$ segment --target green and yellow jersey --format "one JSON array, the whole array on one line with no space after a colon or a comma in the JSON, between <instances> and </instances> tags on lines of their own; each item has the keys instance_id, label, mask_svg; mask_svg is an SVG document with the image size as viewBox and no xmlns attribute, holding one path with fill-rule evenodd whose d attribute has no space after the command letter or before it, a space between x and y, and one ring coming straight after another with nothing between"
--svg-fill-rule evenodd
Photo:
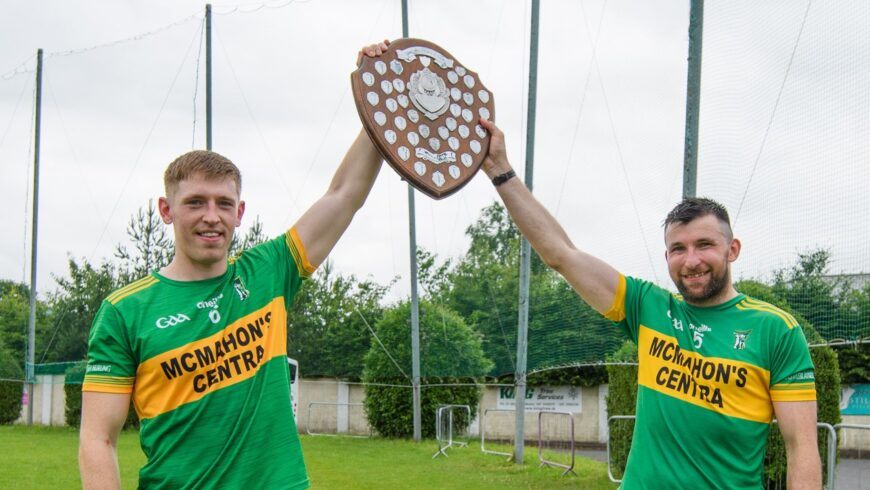
<instances>
[{"instance_id":1,"label":"green and yellow jersey","mask_svg":"<svg viewBox=\"0 0 870 490\"><path fill-rule=\"evenodd\" d=\"M622 489L666 488L759 489L762 485L762 470L769 426L773 416L773 401L815 401L813 366L802 329L791 315L772 305L740 294L728 302L711 307L697 307L687 304L681 297L643 280L621 276L613 307L605 316L616 322L638 346L638 390L636 424Z\"/></svg>"},{"instance_id":2,"label":"green and yellow jersey","mask_svg":"<svg viewBox=\"0 0 870 490\"><path fill-rule=\"evenodd\" d=\"M201 281L178 282L154 273L112 293L101 306L90 332L87 369L82 391L132 394L134 405L141 420L140 441L148 462L140 471L140 488L306 488L308 481L292 411L286 353L288 307L303 279L314 271L293 228L284 235L248 250L230 261L225 275Z\"/></svg>"}]
</instances>

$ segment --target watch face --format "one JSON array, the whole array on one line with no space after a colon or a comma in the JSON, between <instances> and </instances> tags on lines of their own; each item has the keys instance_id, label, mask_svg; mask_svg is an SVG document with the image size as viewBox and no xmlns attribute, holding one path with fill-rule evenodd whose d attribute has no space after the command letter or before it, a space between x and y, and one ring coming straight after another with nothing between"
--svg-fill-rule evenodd
<instances>
[{"instance_id":1,"label":"watch face","mask_svg":"<svg viewBox=\"0 0 870 490\"><path fill-rule=\"evenodd\" d=\"M428 41L417 39L400 39L393 42L384 54L376 58L363 56L359 67L351 76L355 102L362 122L374 144L393 169L418 190L436 199L445 197L457 191L469 181L479 169L487 153L490 136L478 123L480 118L494 119L494 100L475 72L469 70L444 49Z\"/></svg>"}]
</instances>

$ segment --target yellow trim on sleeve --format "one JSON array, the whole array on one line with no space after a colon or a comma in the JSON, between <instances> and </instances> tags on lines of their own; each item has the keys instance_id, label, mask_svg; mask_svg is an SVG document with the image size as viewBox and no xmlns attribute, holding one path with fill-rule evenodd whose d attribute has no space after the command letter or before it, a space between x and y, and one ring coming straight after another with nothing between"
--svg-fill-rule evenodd
<instances>
[{"instance_id":1,"label":"yellow trim on sleeve","mask_svg":"<svg viewBox=\"0 0 870 490\"><path fill-rule=\"evenodd\" d=\"M773 386L770 391L771 400L774 402L791 401L814 401L817 399L815 383L796 383L792 384L781 384Z\"/></svg>"},{"instance_id":2,"label":"yellow trim on sleeve","mask_svg":"<svg viewBox=\"0 0 870 490\"><path fill-rule=\"evenodd\" d=\"M304 245L299 237L295 227L292 227L285 235L285 241L297 265L300 276L304 277L308 277L316 270L315 266L311 265L307 257Z\"/></svg>"},{"instance_id":3,"label":"yellow trim on sleeve","mask_svg":"<svg viewBox=\"0 0 870 490\"><path fill-rule=\"evenodd\" d=\"M619 274L619 280L611 308L604 314L605 318L615 321L622 321L625 317L625 310L624 306L626 291L626 280L624 274Z\"/></svg>"},{"instance_id":4,"label":"yellow trim on sleeve","mask_svg":"<svg viewBox=\"0 0 870 490\"><path fill-rule=\"evenodd\" d=\"M104 385L93 383L82 383L82 391L85 392L116 393L117 394L128 394L133 392L133 386L120 386Z\"/></svg>"},{"instance_id":5,"label":"yellow trim on sleeve","mask_svg":"<svg viewBox=\"0 0 870 490\"><path fill-rule=\"evenodd\" d=\"M736 305L736 308L740 310L752 310L768 312L777 316L784 322L790 330L799 325L797 321L793 316L781 309L769 303L747 297Z\"/></svg>"},{"instance_id":6,"label":"yellow trim on sleeve","mask_svg":"<svg viewBox=\"0 0 870 490\"><path fill-rule=\"evenodd\" d=\"M131 283L110 294L106 299L111 304L116 304L121 300L158 282L158 280L154 277L149 275Z\"/></svg>"},{"instance_id":7,"label":"yellow trim on sleeve","mask_svg":"<svg viewBox=\"0 0 870 490\"><path fill-rule=\"evenodd\" d=\"M120 394L132 393L135 381L135 377L116 377L97 375L85 375L82 386L82 391L110 393L122 393Z\"/></svg>"}]
</instances>

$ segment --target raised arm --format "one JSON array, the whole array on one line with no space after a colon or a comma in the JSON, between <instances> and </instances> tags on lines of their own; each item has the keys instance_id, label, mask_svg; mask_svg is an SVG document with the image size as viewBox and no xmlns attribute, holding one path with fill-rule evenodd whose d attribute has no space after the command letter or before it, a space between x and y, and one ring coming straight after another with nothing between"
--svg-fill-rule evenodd
<instances>
[{"instance_id":1,"label":"raised arm","mask_svg":"<svg viewBox=\"0 0 870 490\"><path fill-rule=\"evenodd\" d=\"M523 235L546 264L561 274L577 292L586 303L601 313L606 313L612 306L619 280L619 273L605 262L577 249L571 241L560 224L556 220L532 194L519 178L511 178L498 186L497 190L509 213ZM488 154L482 166L485 173L490 179L513 170L506 156L504 133L488 120L481 119L481 125L491 133L491 139Z\"/></svg>"},{"instance_id":2,"label":"raised arm","mask_svg":"<svg viewBox=\"0 0 870 490\"><path fill-rule=\"evenodd\" d=\"M335 174L326 193L305 212L295 225L296 231L305 248L309 262L315 267L322 263L349 225L355 213L364 203L373 185L381 166L381 156L370 140L365 131L361 130L356 139L346 154ZM383 43L367 46L360 51L360 56L379 56L386 50L389 43L385 40Z\"/></svg>"},{"instance_id":3,"label":"raised arm","mask_svg":"<svg viewBox=\"0 0 870 490\"><path fill-rule=\"evenodd\" d=\"M117 439L126 419L130 403L130 394L83 392L79 452L79 464L83 490L120 489L120 477L117 456Z\"/></svg>"},{"instance_id":4,"label":"raised arm","mask_svg":"<svg viewBox=\"0 0 870 490\"><path fill-rule=\"evenodd\" d=\"M785 443L787 459L787 488L792 489L810 489L817 490L822 488L822 479L821 466L817 443L817 412L816 401L794 401L784 402L773 402L775 414Z\"/></svg>"}]
</instances>

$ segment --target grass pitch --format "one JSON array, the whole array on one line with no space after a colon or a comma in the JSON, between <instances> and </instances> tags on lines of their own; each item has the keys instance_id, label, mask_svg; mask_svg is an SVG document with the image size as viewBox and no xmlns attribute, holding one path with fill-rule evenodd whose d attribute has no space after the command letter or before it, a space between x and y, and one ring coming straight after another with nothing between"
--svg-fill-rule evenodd
<instances>
[{"instance_id":1,"label":"grass pitch","mask_svg":"<svg viewBox=\"0 0 870 490\"><path fill-rule=\"evenodd\" d=\"M475 440L466 448L452 448L448 450L449 457L431 458L438 448L432 439L419 444L406 440L372 439L320 436L301 436L302 444L312 489L475 489L542 489L579 488L597 490L614 489L617 485L608 481L605 464L578 457L575 468L576 476L560 477L562 470L557 468L539 468L537 464L537 449L530 447L526 448L526 465L520 466L507 462L504 457L482 454ZM0 489L69 489L80 488L77 458L78 436L75 430L67 428L0 426ZM124 431L119 438L119 459L123 489L135 489L138 481L138 470L145 463L136 432ZM568 455L551 453L544 456L559 461L568 462ZM507 447L495 448L510 453Z\"/></svg>"}]
</instances>

